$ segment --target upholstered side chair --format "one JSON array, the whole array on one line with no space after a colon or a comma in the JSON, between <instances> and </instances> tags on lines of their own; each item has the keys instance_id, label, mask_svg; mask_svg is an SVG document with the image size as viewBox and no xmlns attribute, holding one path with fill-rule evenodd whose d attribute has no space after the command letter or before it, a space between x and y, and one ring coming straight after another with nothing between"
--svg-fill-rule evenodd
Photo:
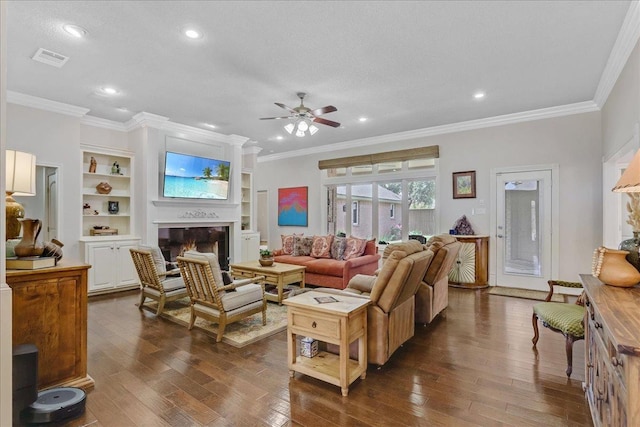
<instances>
[{"instance_id":1,"label":"upholstered side chair","mask_svg":"<svg viewBox=\"0 0 640 427\"><path fill-rule=\"evenodd\" d=\"M210 253L200 253L193 251L187 251L184 255L177 258L179 268L186 285L191 302L191 314L189 329L193 328L197 316L218 324L216 343L221 341L227 324L233 323L256 313L262 313L262 324L266 326L266 311L267 303L264 284L265 276L257 276L253 278L237 280L225 285L223 277L216 254Z\"/></svg>"},{"instance_id":2,"label":"upholstered side chair","mask_svg":"<svg viewBox=\"0 0 640 427\"><path fill-rule=\"evenodd\" d=\"M539 338L538 319L542 321L542 325L555 332L561 333L565 338L565 345L567 361L566 375L570 378L572 371L572 356L573 342L584 339L584 326L585 310L581 295L575 303L557 302L551 302L554 290L554 286L574 288L582 288L582 284L578 282L573 282L549 280L548 283L550 288L547 296L544 302L538 303L533 306L532 322L534 333L532 340L534 348L535 348Z\"/></svg>"},{"instance_id":3,"label":"upholstered side chair","mask_svg":"<svg viewBox=\"0 0 640 427\"><path fill-rule=\"evenodd\" d=\"M141 246L139 247L130 249L131 256L140 282L140 297L139 308L141 311L146 298L158 301L158 306L156 311L156 315L161 314L164 308L166 302L175 300L187 297L187 291L184 283L181 277L167 277L179 274L179 270L175 270L167 272L164 258L159 247L155 246Z\"/></svg>"}]
</instances>

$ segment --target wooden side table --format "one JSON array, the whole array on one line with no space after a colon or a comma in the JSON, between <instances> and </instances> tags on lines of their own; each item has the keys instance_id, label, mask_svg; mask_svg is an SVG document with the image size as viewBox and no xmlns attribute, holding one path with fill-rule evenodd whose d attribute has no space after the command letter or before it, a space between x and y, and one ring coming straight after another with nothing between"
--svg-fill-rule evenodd
<instances>
[{"instance_id":1,"label":"wooden side table","mask_svg":"<svg viewBox=\"0 0 640 427\"><path fill-rule=\"evenodd\" d=\"M331 294L314 291L309 291L287 299L283 303L288 306L288 321L287 334L288 364L291 378L297 372L307 375L340 387L343 396L347 396L349 385L359 377L365 380L367 364L367 307L370 303L369 299ZM299 356L296 346L296 334L339 346L339 355L321 351L314 357L310 358ZM358 339L358 360L349 359L349 344ZM327 298L332 296L337 302L319 303L315 298Z\"/></svg>"},{"instance_id":2,"label":"wooden side table","mask_svg":"<svg viewBox=\"0 0 640 427\"><path fill-rule=\"evenodd\" d=\"M488 278L488 258L489 254L488 250L489 240L489 236L485 235L470 235L466 236L460 235L454 235L462 245L455 262L449 275L449 286L471 289L480 289L489 287Z\"/></svg>"},{"instance_id":3,"label":"wooden side table","mask_svg":"<svg viewBox=\"0 0 640 427\"><path fill-rule=\"evenodd\" d=\"M300 282L300 287L304 289L305 283L305 273L306 267L291 264L279 263L275 263L271 266L263 268L257 260L238 263L230 264L230 268L232 276L238 278L252 278L258 276L265 276L265 284L275 285L279 294L275 295L268 293L266 295L267 300L277 302L281 305L283 300L283 296L284 286Z\"/></svg>"}]
</instances>

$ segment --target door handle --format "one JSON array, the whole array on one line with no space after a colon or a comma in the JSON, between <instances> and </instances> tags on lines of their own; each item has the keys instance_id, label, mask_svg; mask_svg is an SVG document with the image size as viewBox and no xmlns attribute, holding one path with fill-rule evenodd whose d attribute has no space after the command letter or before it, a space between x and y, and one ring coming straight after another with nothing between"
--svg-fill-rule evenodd
<instances>
[{"instance_id":1,"label":"door handle","mask_svg":"<svg viewBox=\"0 0 640 427\"><path fill-rule=\"evenodd\" d=\"M497 237L499 238L503 238L503 235L502 234L498 234Z\"/></svg>"}]
</instances>

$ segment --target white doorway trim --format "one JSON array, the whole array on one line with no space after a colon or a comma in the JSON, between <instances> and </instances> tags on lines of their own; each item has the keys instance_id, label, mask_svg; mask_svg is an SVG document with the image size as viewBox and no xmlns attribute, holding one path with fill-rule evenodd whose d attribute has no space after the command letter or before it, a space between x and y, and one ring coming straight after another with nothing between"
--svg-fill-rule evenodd
<instances>
[{"instance_id":1,"label":"white doorway trim","mask_svg":"<svg viewBox=\"0 0 640 427\"><path fill-rule=\"evenodd\" d=\"M490 169L490 233L490 251L489 282L490 286L497 286L497 248L496 239L497 233L497 178L498 174L506 173L529 172L545 170L551 171L551 234L551 264L550 269L552 278L558 278L559 264L558 258L559 254L559 164L543 164L539 165L519 166L495 168Z\"/></svg>"}]
</instances>

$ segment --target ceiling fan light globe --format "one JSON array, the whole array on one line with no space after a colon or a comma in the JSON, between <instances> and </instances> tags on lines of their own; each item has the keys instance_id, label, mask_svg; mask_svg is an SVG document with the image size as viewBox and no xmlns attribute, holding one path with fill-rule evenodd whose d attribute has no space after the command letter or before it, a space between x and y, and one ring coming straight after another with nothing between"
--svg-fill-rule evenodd
<instances>
[{"instance_id":1,"label":"ceiling fan light globe","mask_svg":"<svg viewBox=\"0 0 640 427\"><path fill-rule=\"evenodd\" d=\"M307 123L303 120L298 123L298 130L302 131L303 133L308 130L309 127Z\"/></svg>"},{"instance_id":2,"label":"ceiling fan light globe","mask_svg":"<svg viewBox=\"0 0 640 427\"><path fill-rule=\"evenodd\" d=\"M300 130L299 128L298 130L297 130L295 135L298 137L303 137L305 136L305 132Z\"/></svg>"},{"instance_id":3,"label":"ceiling fan light globe","mask_svg":"<svg viewBox=\"0 0 640 427\"><path fill-rule=\"evenodd\" d=\"M312 125L309 126L309 131L311 135L314 135L318 130L318 128L316 126Z\"/></svg>"},{"instance_id":4,"label":"ceiling fan light globe","mask_svg":"<svg viewBox=\"0 0 640 427\"><path fill-rule=\"evenodd\" d=\"M293 134L292 133L294 129L294 125L291 123L290 123L283 127L289 134Z\"/></svg>"}]
</instances>

